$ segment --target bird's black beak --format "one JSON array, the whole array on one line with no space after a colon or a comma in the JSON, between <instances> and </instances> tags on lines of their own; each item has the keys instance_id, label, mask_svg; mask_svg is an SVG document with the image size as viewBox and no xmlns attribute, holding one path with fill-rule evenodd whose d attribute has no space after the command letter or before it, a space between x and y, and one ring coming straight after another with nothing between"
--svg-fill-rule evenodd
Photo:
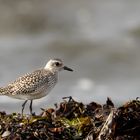
<instances>
[{"instance_id":1,"label":"bird's black beak","mask_svg":"<svg viewBox=\"0 0 140 140\"><path fill-rule=\"evenodd\" d=\"M67 67L67 66L62 67L64 68L64 70L70 71L74 71L72 69Z\"/></svg>"}]
</instances>

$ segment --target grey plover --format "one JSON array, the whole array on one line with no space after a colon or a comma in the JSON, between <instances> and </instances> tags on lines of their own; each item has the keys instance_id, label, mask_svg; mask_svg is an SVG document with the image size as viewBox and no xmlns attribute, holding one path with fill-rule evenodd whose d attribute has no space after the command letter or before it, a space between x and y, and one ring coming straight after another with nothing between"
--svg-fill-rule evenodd
<instances>
[{"instance_id":1,"label":"grey plover","mask_svg":"<svg viewBox=\"0 0 140 140\"><path fill-rule=\"evenodd\" d=\"M47 95L50 91L56 84L58 80L58 72L62 70L74 71L70 68L69 68L63 64L62 60L58 59L52 59L50 60L49 60L45 67L41 69L39 69L20 77L16 80L5 87L1 87L0 90L0 95L5 95L14 98L18 99L25 100L23 104L22 105L22 116L26 104L28 100L30 100L30 104L29 109L30 109L30 113L33 114L32 109L32 104L34 99L38 99L43 97Z\"/></svg>"}]
</instances>

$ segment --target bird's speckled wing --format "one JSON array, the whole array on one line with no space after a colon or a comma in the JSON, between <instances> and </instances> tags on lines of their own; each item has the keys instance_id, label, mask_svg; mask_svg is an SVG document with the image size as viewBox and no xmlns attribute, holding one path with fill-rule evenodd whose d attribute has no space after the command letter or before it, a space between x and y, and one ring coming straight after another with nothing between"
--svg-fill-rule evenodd
<instances>
[{"instance_id":1,"label":"bird's speckled wing","mask_svg":"<svg viewBox=\"0 0 140 140\"><path fill-rule=\"evenodd\" d=\"M52 73L47 71L43 69L39 69L41 70L37 70L29 74L27 74L24 76L20 77L12 83L7 86L6 89L7 87L7 94L6 92L7 96L9 94L14 95L23 94L21 95L25 94L28 94L36 92L36 90L40 88L45 84L47 85L48 79L48 78L52 76Z\"/></svg>"}]
</instances>

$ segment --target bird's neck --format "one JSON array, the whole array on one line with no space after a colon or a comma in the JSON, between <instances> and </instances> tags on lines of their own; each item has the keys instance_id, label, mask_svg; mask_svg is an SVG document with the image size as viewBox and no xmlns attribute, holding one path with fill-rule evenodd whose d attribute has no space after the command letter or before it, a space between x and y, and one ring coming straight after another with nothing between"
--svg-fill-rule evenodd
<instances>
[{"instance_id":1,"label":"bird's neck","mask_svg":"<svg viewBox=\"0 0 140 140\"><path fill-rule=\"evenodd\" d=\"M58 74L58 71L52 68L48 68L44 70L46 70L49 71L54 74Z\"/></svg>"}]
</instances>

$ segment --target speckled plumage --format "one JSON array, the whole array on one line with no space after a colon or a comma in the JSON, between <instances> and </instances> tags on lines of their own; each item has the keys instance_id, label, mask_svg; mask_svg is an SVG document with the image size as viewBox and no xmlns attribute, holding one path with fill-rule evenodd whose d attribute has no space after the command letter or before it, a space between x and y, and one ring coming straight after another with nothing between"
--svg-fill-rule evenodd
<instances>
[{"instance_id":1,"label":"speckled plumage","mask_svg":"<svg viewBox=\"0 0 140 140\"><path fill-rule=\"evenodd\" d=\"M51 71L43 69L39 69L41 70L37 70L29 74L27 74L24 76L20 77L12 83L10 83L7 87L3 88L3 90L2 94L8 96L15 98L26 100L26 99L30 100L33 99L37 99L42 97L48 94L49 91L54 87L57 82L58 76L57 72L53 73Z\"/></svg>"},{"instance_id":2,"label":"speckled plumage","mask_svg":"<svg viewBox=\"0 0 140 140\"><path fill-rule=\"evenodd\" d=\"M47 95L50 91L56 84L58 79L58 72L62 70L64 70L73 71L73 70L63 65L63 62L59 59L51 59L46 65L43 69L40 69L33 72L20 77L16 80L13 82L9 84L5 87L0 88L0 95L5 95L14 98L25 100L24 104L22 106L22 112L23 114L24 107L27 101L30 100L31 100L30 107L30 111L32 114L32 100L41 98Z\"/></svg>"}]
</instances>

